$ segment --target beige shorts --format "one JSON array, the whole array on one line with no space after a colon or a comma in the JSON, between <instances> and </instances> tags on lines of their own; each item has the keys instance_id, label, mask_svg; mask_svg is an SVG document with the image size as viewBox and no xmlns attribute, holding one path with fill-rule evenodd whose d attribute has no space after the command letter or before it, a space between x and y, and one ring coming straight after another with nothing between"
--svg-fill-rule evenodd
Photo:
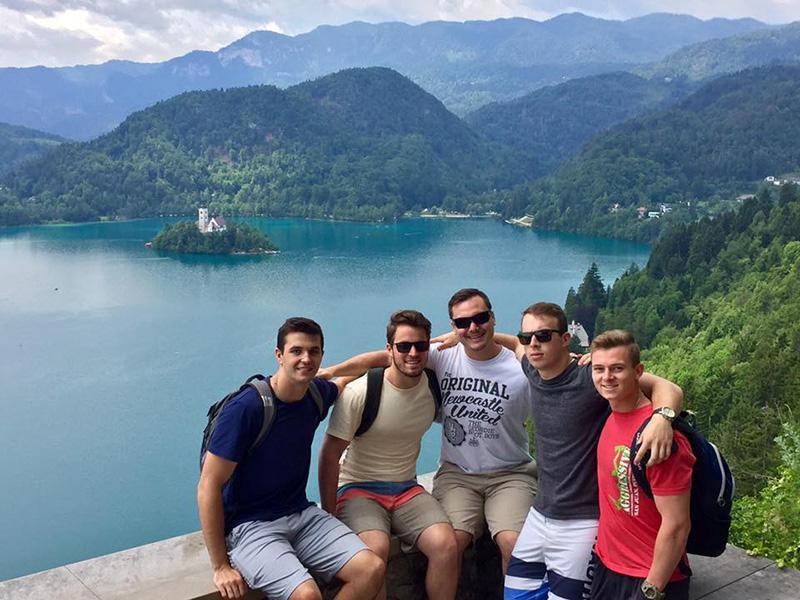
<instances>
[{"instance_id":1,"label":"beige shorts","mask_svg":"<svg viewBox=\"0 0 800 600\"><path fill-rule=\"evenodd\" d=\"M464 531L471 534L474 541L483 533L485 521L493 539L499 532L508 530L517 532L521 530L536 493L536 467L535 460L511 469L484 473L465 473L459 467L447 462L442 463L434 478L433 487L433 495L440 503L455 529Z\"/></svg>"},{"instance_id":2,"label":"beige shorts","mask_svg":"<svg viewBox=\"0 0 800 600\"><path fill-rule=\"evenodd\" d=\"M366 497L354 497L347 499L338 511L337 517L358 534L367 531L382 531L388 535L395 534L403 544L404 550L414 547L419 536L431 525L450 522L441 506L431 494L424 492L419 494L401 506L391 511L385 508L374 500Z\"/></svg>"}]
</instances>

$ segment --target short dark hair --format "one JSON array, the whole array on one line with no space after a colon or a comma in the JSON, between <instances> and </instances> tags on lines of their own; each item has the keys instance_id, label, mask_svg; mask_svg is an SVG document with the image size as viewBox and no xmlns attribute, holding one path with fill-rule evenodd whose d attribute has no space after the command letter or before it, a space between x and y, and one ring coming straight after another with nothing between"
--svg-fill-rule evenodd
<instances>
[{"instance_id":1,"label":"short dark hair","mask_svg":"<svg viewBox=\"0 0 800 600\"><path fill-rule=\"evenodd\" d=\"M492 305L487 295L481 290L474 288L463 288L453 294L448 303L448 309L449 317L452 318L453 314L452 310L455 305L468 300L476 296L481 297L484 301L488 310L492 311Z\"/></svg>"},{"instance_id":2,"label":"short dark hair","mask_svg":"<svg viewBox=\"0 0 800 600\"><path fill-rule=\"evenodd\" d=\"M287 334L297 332L312 335L316 335L320 337L320 348L324 350L324 337L320 325L311 319L303 317L292 317L287 319L279 329L277 336L277 348L282 352L284 349L285 341Z\"/></svg>"},{"instance_id":3,"label":"short dark hair","mask_svg":"<svg viewBox=\"0 0 800 600\"><path fill-rule=\"evenodd\" d=\"M633 336L630 332L625 330L616 329L606 331L595 337L592 342L590 352L593 352L598 349L608 349L625 346L629 348L629 356L631 360L632 366L636 367L640 362L640 349Z\"/></svg>"},{"instance_id":4,"label":"short dark hair","mask_svg":"<svg viewBox=\"0 0 800 600\"><path fill-rule=\"evenodd\" d=\"M399 325L405 325L424 330L427 339L430 339L431 333L431 323L421 312L413 310L400 310L393 313L390 317L386 331L387 343L393 344L396 332Z\"/></svg>"},{"instance_id":5,"label":"short dark hair","mask_svg":"<svg viewBox=\"0 0 800 600\"><path fill-rule=\"evenodd\" d=\"M568 331L566 315L561 307L555 303L543 302L538 302L529 306L523 311L522 316L530 314L534 316L547 316L555 318L557 321L557 328L561 333L565 333Z\"/></svg>"}]
</instances>

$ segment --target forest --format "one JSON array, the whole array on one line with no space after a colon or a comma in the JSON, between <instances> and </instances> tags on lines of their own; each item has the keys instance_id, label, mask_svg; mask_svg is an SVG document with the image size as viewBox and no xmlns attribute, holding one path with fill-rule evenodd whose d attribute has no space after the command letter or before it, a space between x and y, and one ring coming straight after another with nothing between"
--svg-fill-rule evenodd
<instances>
[{"instance_id":1,"label":"forest","mask_svg":"<svg viewBox=\"0 0 800 600\"><path fill-rule=\"evenodd\" d=\"M787 565L800 567L800 376L796 362L800 351L800 193L795 185L785 185L774 193L767 186L739 209L673 228L656 244L645 268L632 267L605 291L594 264L577 290L571 290L565 303L569 318L596 318L591 327L597 332L617 327L632 331L644 350L642 357L646 368L683 386L686 407L695 413L698 426L722 450L736 478L737 494L732 543Z\"/></svg>"},{"instance_id":2,"label":"forest","mask_svg":"<svg viewBox=\"0 0 800 600\"><path fill-rule=\"evenodd\" d=\"M242 223L238 224L228 223L226 229L222 231L205 233L200 232L195 222L181 221L164 227L151 242L154 249L159 250L193 254L262 254L273 253L278 250L274 245L258 228Z\"/></svg>"},{"instance_id":3,"label":"forest","mask_svg":"<svg viewBox=\"0 0 800 600\"><path fill-rule=\"evenodd\" d=\"M742 193L753 192L766 175L788 175L800 165L800 68L773 66L746 71L708 82L691 94L684 84L655 84L627 74L612 74L556 86L503 106L493 105L463 121L450 112L438 100L401 75L387 68L350 69L283 90L269 85L186 93L129 116L115 131L87 143L65 143L0 178L0 225L193 214L199 204L216 214L282 216L374 221L392 220L433 207L470 214L501 213L505 218L531 214L536 227L652 242L671 224L689 222L728 209ZM658 218L640 218L639 209L659 212ZM553 175L535 178L555 168Z\"/></svg>"}]
</instances>

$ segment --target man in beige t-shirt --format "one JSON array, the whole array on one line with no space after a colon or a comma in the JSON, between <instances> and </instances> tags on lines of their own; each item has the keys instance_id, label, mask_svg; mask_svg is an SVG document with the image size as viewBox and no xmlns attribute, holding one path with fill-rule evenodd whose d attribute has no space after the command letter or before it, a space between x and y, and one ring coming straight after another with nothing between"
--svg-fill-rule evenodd
<instances>
[{"instance_id":1,"label":"man in beige t-shirt","mask_svg":"<svg viewBox=\"0 0 800 600\"><path fill-rule=\"evenodd\" d=\"M439 503L416 482L416 464L422 436L435 418L436 405L424 370L430 342L431 324L420 312L409 310L392 313L387 329L387 350L391 363L385 371L377 416L367 431L357 436L366 400L367 374L349 384L334 407L320 456L319 484L323 509L339 517L384 561L388 560L390 535L395 534L408 547L415 547L427 556L426 593L431 600L455 599L458 571L457 545L453 528ZM386 599L385 584L376 598Z\"/></svg>"}]
</instances>

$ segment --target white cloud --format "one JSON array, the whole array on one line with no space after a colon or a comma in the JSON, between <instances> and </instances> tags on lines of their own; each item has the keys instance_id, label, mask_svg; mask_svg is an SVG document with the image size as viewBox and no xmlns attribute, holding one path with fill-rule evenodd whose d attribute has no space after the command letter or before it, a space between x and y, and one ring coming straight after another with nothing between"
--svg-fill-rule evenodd
<instances>
[{"instance_id":1,"label":"white cloud","mask_svg":"<svg viewBox=\"0 0 800 600\"><path fill-rule=\"evenodd\" d=\"M321 24L340 24L356 20L378 22L391 20L417 23L433 20L477 20L516 16L542 20L564 12L580 11L594 16L621 19L654 12L690 13L701 18L750 16L771 23L783 23L800 19L800 0L708 0L700 3L695 0L408 0L401 2L394 0L0 0L0 66L63 65L101 62L114 58L142 61L161 61L196 49L215 50L259 28L292 35L308 31Z\"/></svg>"}]
</instances>

